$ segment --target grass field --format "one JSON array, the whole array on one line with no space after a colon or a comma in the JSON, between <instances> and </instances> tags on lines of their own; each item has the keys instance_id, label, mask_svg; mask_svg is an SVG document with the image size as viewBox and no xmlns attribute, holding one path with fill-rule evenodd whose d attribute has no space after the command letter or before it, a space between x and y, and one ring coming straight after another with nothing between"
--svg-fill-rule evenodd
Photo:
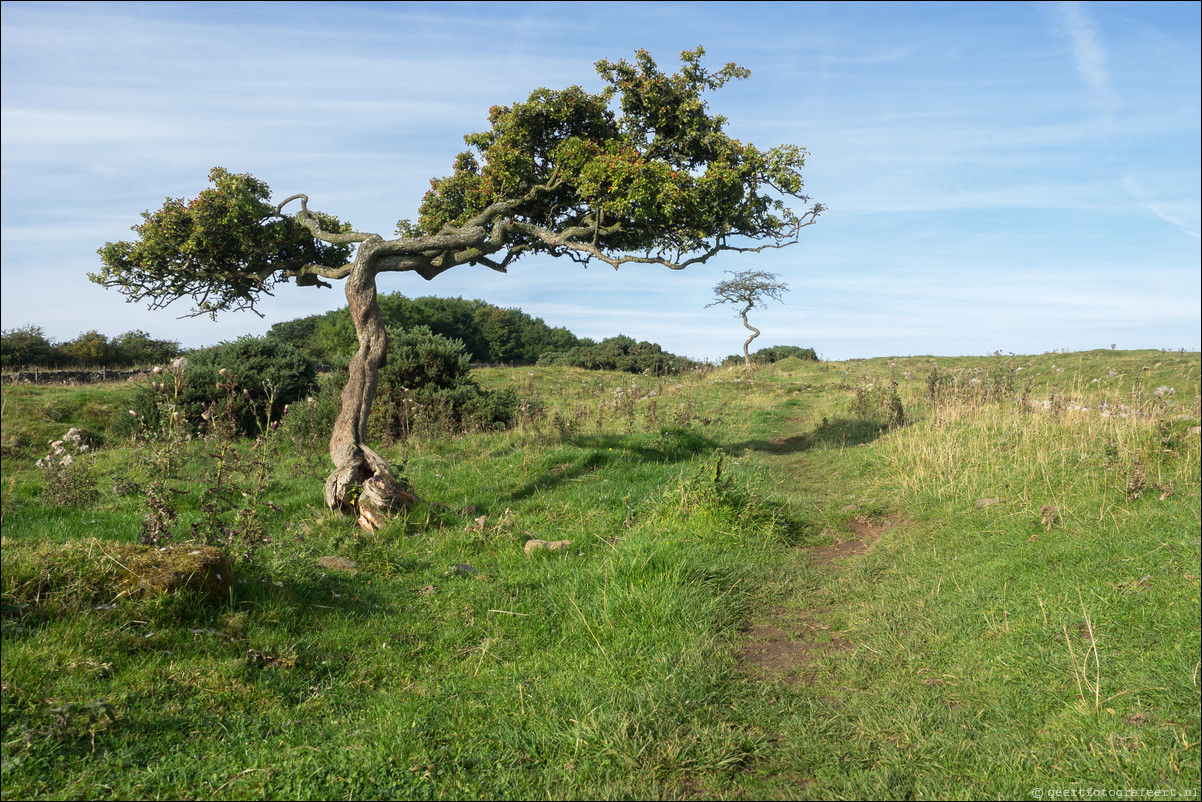
<instances>
[{"instance_id":1,"label":"grass field","mask_svg":"<svg viewBox=\"0 0 1202 802\"><path fill-rule=\"evenodd\" d=\"M1196 800L1200 783L1200 535L1199 354L1102 351L1028 356L783 363L752 372L724 369L667 379L556 368L479 369L474 376L486 388L514 387L532 411L511 431L414 438L383 448L428 504L370 536L321 505L325 442L305 424L302 404L266 440L130 439L120 425L137 386L3 387L3 798L407 798L1043 799L1113 795ZM141 539L219 544L233 557L234 590L219 600L129 591L124 550ZM72 427L86 446L67 467L37 467ZM558 551L524 549L529 540L572 541Z\"/></svg>"}]
</instances>

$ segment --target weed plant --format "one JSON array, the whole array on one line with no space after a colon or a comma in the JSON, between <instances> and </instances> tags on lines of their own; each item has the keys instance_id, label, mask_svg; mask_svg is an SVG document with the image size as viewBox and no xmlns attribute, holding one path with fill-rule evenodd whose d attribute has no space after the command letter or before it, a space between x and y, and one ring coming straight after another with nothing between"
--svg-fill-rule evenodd
<instances>
[{"instance_id":1,"label":"weed plant","mask_svg":"<svg viewBox=\"0 0 1202 802\"><path fill-rule=\"evenodd\" d=\"M90 446L84 439L83 434L78 428L72 427L58 440L50 442L50 452L35 464L44 471L44 484L43 499L50 505L88 507L98 496L95 479L92 473Z\"/></svg>"}]
</instances>

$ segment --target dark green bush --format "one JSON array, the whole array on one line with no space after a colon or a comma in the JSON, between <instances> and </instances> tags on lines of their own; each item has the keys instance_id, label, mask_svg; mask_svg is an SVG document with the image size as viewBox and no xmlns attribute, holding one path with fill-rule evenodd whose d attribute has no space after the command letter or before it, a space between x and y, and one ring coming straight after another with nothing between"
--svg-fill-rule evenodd
<instances>
[{"instance_id":1,"label":"dark green bush","mask_svg":"<svg viewBox=\"0 0 1202 802\"><path fill-rule=\"evenodd\" d=\"M699 363L664 351L660 345L644 341L639 343L629 337L619 335L595 344L579 346L566 351L544 353L538 360L538 364L544 366L565 366L596 370L612 370L653 375L668 375L680 373L697 367Z\"/></svg>"},{"instance_id":2,"label":"dark green bush","mask_svg":"<svg viewBox=\"0 0 1202 802\"><path fill-rule=\"evenodd\" d=\"M578 338L565 328L552 328L540 318L534 318L517 309L501 309L483 301L458 298L422 297L411 299L399 293L382 293L377 298L381 315L388 329L408 330L421 326L427 327L435 334L462 341L471 360L476 363L533 364L542 353L554 350L561 351L588 342ZM275 324L271 329L270 336L286 340L314 358L326 363L345 363L359 346L348 308L344 307L321 315Z\"/></svg>"},{"instance_id":3,"label":"dark green bush","mask_svg":"<svg viewBox=\"0 0 1202 802\"><path fill-rule=\"evenodd\" d=\"M448 432L503 428L512 422L520 402L513 391L485 391L470 378L470 357L461 341L434 334L428 327L421 326L406 330L389 329L389 358L381 373L371 423L384 441L403 439L415 432Z\"/></svg>"},{"instance_id":4,"label":"dark green bush","mask_svg":"<svg viewBox=\"0 0 1202 802\"><path fill-rule=\"evenodd\" d=\"M119 416L110 433L119 436L164 430L166 416L178 415L182 422L197 431L211 430L219 426L230 426L236 434L253 436L282 418L285 406L307 397L316 383L316 364L290 345L277 339L246 336L214 347L190 352L172 367L154 375L150 383L139 390L129 417Z\"/></svg>"},{"instance_id":5,"label":"dark green bush","mask_svg":"<svg viewBox=\"0 0 1202 802\"><path fill-rule=\"evenodd\" d=\"M759 349L749 355L754 364L772 364L794 356L799 360L818 361L817 352L812 348L804 348L796 346L783 346L777 345ZM722 365L726 366L743 363L745 358L741 355L730 355L723 360Z\"/></svg>"},{"instance_id":6,"label":"dark green bush","mask_svg":"<svg viewBox=\"0 0 1202 802\"><path fill-rule=\"evenodd\" d=\"M317 365L290 344L273 339L245 336L235 341L190 353L185 371L185 407L189 420L202 420L207 410L211 418L217 414L231 415L239 430L242 434L256 434L271 421L279 421L285 406L306 397L315 385Z\"/></svg>"},{"instance_id":7,"label":"dark green bush","mask_svg":"<svg viewBox=\"0 0 1202 802\"><path fill-rule=\"evenodd\" d=\"M421 388L451 388L470 381L470 355L465 351L463 342L432 333L428 327L421 326L408 329L389 329L389 350L387 362L380 374L381 388L385 384L413 390Z\"/></svg>"}]
</instances>

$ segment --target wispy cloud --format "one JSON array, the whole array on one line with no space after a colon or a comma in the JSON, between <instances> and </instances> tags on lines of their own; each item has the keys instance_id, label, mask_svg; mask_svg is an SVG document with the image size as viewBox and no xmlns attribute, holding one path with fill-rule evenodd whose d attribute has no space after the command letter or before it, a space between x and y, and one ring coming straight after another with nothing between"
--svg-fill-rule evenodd
<instances>
[{"instance_id":1,"label":"wispy cloud","mask_svg":"<svg viewBox=\"0 0 1202 802\"><path fill-rule=\"evenodd\" d=\"M1056 6L1061 32L1071 40L1077 73L1088 89L1105 122L1108 135L1114 138L1114 147L1137 126L1146 136L1150 131L1149 119L1140 114L1138 120L1116 120L1118 106L1109 73L1106 46L1096 23L1080 2L1062 2ZM1120 184L1133 201L1160 219L1176 227L1193 239L1200 239L1199 204L1196 193L1187 189L1170 197L1149 192L1131 173L1137 171L1144 172L1146 168L1128 165L1119 177ZM1190 115L1192 129L1197 130L1196 101ZM1131 161L1116 154L1115 160Z\"/></svg>"},{"instance_id":2,"label":"wispy cloud","mask_svg":"<svg viewBox=\"0 0 1202 802\"><path fill-rule=\"evenodd\" d=\"M1109 102L1110 90L1106 52L1100 33L1090 16L1085 11L1081 2L1061 2L1056 6L1063 33L1071 39L1077 71L1083 83L1096 93L1099 99L1105 99Z\"/></svg>"},{"instance_id":3,"label":"wispy cloud","mask_svg":"<svg viewBox=\"0 0 1202 802\"><path fill-rule=\"evenodd\" d=\"M1182 232L1196 240L1202 239L1202 205L1196 195L1191 198L1181 195L1177 200L1171 200L1160 197L1153 197L1133 176L1124 176L1122 180L1123 186L1131 196L1137 200L1149 211L1157 217L1179 228Z\"/></svg>"}]
</instances>

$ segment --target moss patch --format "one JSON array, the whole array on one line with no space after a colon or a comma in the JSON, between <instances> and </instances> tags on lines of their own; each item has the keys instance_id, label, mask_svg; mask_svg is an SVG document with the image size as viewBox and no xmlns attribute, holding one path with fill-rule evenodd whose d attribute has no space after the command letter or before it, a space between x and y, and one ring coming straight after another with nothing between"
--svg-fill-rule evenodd
<instances>
[{"instance_id":1,"label":"moss patch","mask_svg":"<svg viewBox=\"0 0 1202 802\"><path fill-rule=\"evenodd\" d=\"M2 595L6 613L34 608L45 614L58 615L98 605L114 603L123 598L139 599L167 594L189 594L216 605L228 600L233 584L233 575L228 558L220 549L192 544L179 544L158 548L133 544L112 543L89 538L65 543L32 543L2 539Z\"/></svg>"}]
</instances>

